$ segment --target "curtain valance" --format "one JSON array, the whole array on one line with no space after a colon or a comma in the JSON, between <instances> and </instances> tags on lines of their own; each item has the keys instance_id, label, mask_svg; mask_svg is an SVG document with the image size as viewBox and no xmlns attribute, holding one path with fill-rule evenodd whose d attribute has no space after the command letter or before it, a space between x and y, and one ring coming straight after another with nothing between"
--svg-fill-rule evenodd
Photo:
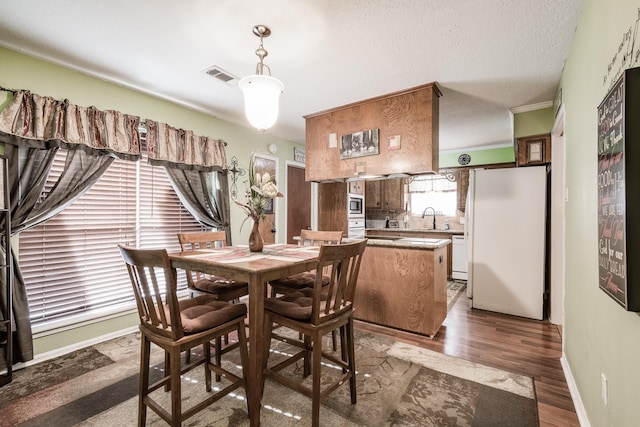
<instances>
[{"instance_id":1,"label":"curtain valance","mask_svg":"<svg viewBox=\"0 0 640 427\"><path fill-rule=\"evenodd\" d=\"M171 168L202 171L206 172L226 170L227 166L226 155L224 147L224 141L196 135L190 130L177 129L166 124L146 119L147 137L146 135L148 159L151 164L161 165Z\"/></svg>"},{"instance_id":2,"label":"curtain valance","mask_svg":"<svg viewBox=\"0 0 640 427\"><path fill-rule=\"evenodd\" d=\"M92 155L108 155L128 160L136 160L140 158L139 117L111 110L102 111L94 107L83 107L72 104L67 100L59 100L34 94L29 91L18 90L6 108L0 112L0 134L3 142L18 146L41 149L60 147L71 149L81 149Z\"/></svg>"}]
</instances>

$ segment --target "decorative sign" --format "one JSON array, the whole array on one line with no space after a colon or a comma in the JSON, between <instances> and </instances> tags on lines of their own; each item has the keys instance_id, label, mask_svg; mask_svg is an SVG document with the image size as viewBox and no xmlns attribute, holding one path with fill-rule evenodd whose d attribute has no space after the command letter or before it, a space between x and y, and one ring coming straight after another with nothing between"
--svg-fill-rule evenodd
<instances>
[{"instance_id":1,"label":"decorative sign","mask_svg":"<svg viewBox=\"0 0 640 427\"><path fill-rule=\"evenodd\" d=\"M598 108L598 243L599 287L627 310L640 311L640 289L633 285L640 271L636 265L640 262L632 247L628 247L627 242L635 241L638 227L629 227L629 221L633 219L638 220L636 203L627 197L627 182L637 182L638 158L630 154L629 147L638 147L640 134L636 125L638 108L632 104L637 104L640 86L640 67L625 71L608 93ZM639 189L628 188L632 195Z\"/></svg>"},{"instance_id":2,"label":"decorative sign","mask_svg":"<svg viewBox=\"0 0 640 427\"><path fill-rule=\"evenodd\" d=\"M302 163L305 163L306 153L305 154L305 149L296 147L294 147L294 161Z\"/></svg>"}]
</instances>

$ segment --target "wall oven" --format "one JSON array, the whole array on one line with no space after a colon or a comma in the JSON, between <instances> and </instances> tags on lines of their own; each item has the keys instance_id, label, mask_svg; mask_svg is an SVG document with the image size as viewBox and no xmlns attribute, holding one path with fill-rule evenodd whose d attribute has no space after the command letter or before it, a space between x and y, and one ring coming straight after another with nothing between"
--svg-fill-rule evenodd
<instances>
[{"instance_id":1,"label":"wall oven","mask_svg":"<svg viewBox=\"0 0 640 427\"><path fill-rule=\"evenodd\" d=\"M364 218L360 219L348 219L348 238L362 239L365 238L365 222Z\"/></svg>"},{"instance_id":2,"label":"wall oven","mask_svg":"<svg viewBox=\"0 0 640 427\"><path fill-rule=\"evenodd\" d=\"M359 194L348 193L348 203L347 210L349 219L364 219L364 196Z\"/></svg>"}]
</instances>

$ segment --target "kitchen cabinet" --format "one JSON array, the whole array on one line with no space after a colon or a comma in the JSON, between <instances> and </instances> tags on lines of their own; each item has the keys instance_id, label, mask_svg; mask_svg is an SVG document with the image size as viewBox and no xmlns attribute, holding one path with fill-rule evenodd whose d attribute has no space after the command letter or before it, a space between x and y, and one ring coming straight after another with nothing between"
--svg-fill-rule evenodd
<instances>
[{"instance_id":1,"label":"kitchen cabinet","mask_svg":"<svg viewBox=\"0 0 640 427\"><path fill-rule=\"evenodd\" d=\"M551 134L541 134L518 138L516 139L516 166L522 166L539 165L551 163Z\"/></svg>"},{"instance_id":2,"label":"kitchen cabinet","mask_svg":"<svg viewBox=\"0 0 640 427\"><path fill-rule=\"evenodd\" d=\"M327 231L342 230L344 237L348 235L347 189L347 183L334 182L332 183L322 183L318 184L318 230Z\"/></svg>"},{"instance_id":3,"label":"kitchen cabinet","mask_svg":"<svg viewBox=\"0 0 640 427\"><path fill-rule=\"evenodd\" d=\"M442 239L452 239L452 236L458 235L462 235L463 231L449 231L439 230L435 231L425 230L424 231L412 229L370 229L366 230L366 237L380 237L378 238L387 237L393 238L410 237ZM447 258L446 275L447 279L451 280L453 276L453 268L452 261L453 257L452 248L451 244L447 246Z\"/></svg>"},{"instance_id":4,"label":"kitchen cabinet","mask_svg":"<svg viewBox=\"0 0 640 427\"><path fill-rule=\"evenodd\" d=\"M371 181L366 181L365 188L366 195L365 202L365 208L370 209L400 210L404 210L404 180L400 178L396 178L392 179Z\"/></svg>"},{"instance_id":5,"label":"kitchen cabinet","mask_svg":"<svg viewBox=\"0 0 640 427\"><path fill-rule=\"evenodd\" d=\"M397 247L372 245L370 241L362 257L355 295L354 304L357 308L354 315L356 319L432 337L437 333L447 315L446 267L447 259L447 247L439 247L432 249L420 249L413 247Z\"/></svg>"},{"instance_id":6,"label":"kitchen cabinet","mask_svg":"<svg viewBox=\"0 0 640 427\"><path fill-rule=\"evenodd\" d=\"M418 174L438 171L439 163L439 98L442 94L436 82L423 85L338 107L304 116L305 120L306 163L305 176L306 181L328 182L332 180L352 178L360 173L367 175L388 175L398 173L407 173ZM372 129L379 129L379 153L375 155L355 156L346 155L341 143L343 136Z\"/></svg>"},{"instance_id":7,"label":"kitchen cabinet","mask_svg":"<svg viewBox=\"0 0 640 427\"><path fill-rule=\"evenodd\" d=\"M356 181L348 182L348 192L354 194L365 195L365 186L364 181Z\"/></svg>"}]
</instances>

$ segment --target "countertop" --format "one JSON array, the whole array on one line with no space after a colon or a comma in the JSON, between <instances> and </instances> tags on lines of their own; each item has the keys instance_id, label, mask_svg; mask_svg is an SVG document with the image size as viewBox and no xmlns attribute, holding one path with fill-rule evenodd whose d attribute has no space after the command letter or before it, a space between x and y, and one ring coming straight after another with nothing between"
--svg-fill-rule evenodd
<instances>
[{"instance_id":1,"label":"countertop","mask_svg":"<svg viewBox=\"0 0 640 427\"><path fill-rule=\"evenodd\" d=\"M404 237L400 238L368 238L368 246L376 246L400 248L423 249L435 249L447 246L451 243L451 239L444 239L422 238L418 237L414 238L410 237ZM349 239L347 238L342 240L344 242L355 241L360 239Z\"/></svg>"},{"instance_id":2,"label":"countertop","mask_svg":"<svg viewBox=\"0 0 640 427\"><path fill-rule=\"evenodd\" d=\"M370 231L377 232L385 232L385 234L394 232L411 233L435 233L440 234L461 235L465 234L463 230L448 230L416 228L365 228L365 234Z\"/></svg>"}]
</instances>

